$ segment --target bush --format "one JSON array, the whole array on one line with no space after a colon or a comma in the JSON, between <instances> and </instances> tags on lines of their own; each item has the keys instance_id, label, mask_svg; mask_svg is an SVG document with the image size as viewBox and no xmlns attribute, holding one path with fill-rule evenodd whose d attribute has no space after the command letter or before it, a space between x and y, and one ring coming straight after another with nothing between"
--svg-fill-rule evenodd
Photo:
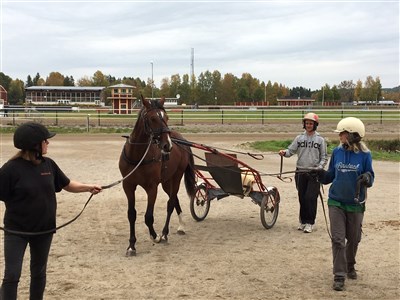
<instances>
[{"instance_id":1,"label":"bush","mask_svg":"<svg viewBox=\"0 0 400 300\"><path fill-rule=\"evenodd\" d=\"M400 139L396 139L392 140L370 140L366 141L366 143L368 147L371 151L378 151L395 152L400 153Z\"/></svg>"}]
</instances>

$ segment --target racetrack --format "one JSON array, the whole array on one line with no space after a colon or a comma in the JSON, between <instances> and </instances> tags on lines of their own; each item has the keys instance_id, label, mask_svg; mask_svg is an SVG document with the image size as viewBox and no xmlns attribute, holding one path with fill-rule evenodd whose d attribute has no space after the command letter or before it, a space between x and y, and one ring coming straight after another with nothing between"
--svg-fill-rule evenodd
<instances>
[{"instance_id":1,"label":"racetrack","mask_svg":"<svg viewBox=\"0 0 400 300\"><path fill-rule=\"evenodd\" d=\"M146 202L145 194L140 187L137 192L137 256L126 258L125 253L129 237L126 199L120 184L94 197L81 217L74 223L58 231L54 238L49 260L47 284L45 299L248 299L396 299L400 298L399 285L400 254L399 247L399 181L400 163L374 161L376 176L374 187L369 190L362 239L357 257L358 261L359 280L346 282L346 292L332 292L332 260L329 236L326 230L323 209L319 201L316 229L311 235L296 230L298 215L297 194L293 183L283 182L272 176L263 176L263 183L277 187L281 195L280 213L276 224L270 231L263 228L259 215L259 207L246 198L230 197L212 201L209 214L203 222L195 222L190 215L189 202L182 183L180 198L185 217L187 234L183 236L176 234L179 219L173 214L168 245L151 243L144 221ZM101 135L59 135L50 140L48 156L52 157L71 179L105 185L120 179L118 160L124 140L118 134ZM257 140L283 138L292 139L297 132L292 129L280 134L260 132L254 133L226 133L185 134L186 138L192 141L226 149L243 149L240 144ZM58 195L58 225L70 220L81 210L89 195L63 192ZM263 173L279 173L280 157L274 153L265 153L264 161L256 161L244 156L237 157ZM160 189L155 212L155 228L160 232L164 222L166 211L166 196ZM27 252L20 284L20 299L28 299L29 275L29 252ZM1 166L14 152L11 135L1 135ZM295 157L284 160L284 171L294 170ZM1 249L0 270L4 268L3 253ZM0 214L4 214L4 205L0 202ZM0 250L3 243L3 233L1 233ZM375 136L383 136L379 129ZM201 151L195 150L196 154L203 155ZM327 185L324 196L326 201Z\"/></svg>"}]
</instances>

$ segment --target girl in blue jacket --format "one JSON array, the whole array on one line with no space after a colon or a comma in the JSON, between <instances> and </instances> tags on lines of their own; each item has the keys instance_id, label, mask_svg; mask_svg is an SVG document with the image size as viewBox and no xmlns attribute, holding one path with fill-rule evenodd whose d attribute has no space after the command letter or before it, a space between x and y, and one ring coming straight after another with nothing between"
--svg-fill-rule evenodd
<instances>
[{"instance_id":1,"label":"girl in blue jacket","mask_svg":"<svg viewBox=\"0 0 400 300\"><path fill-rule=\"evenodd\" d=\"M348 279L357 279L357 274L355 268L356 261L355 259L359 243L361 239L362 224L365 208L366 192L366 188L372 186L374 179L374 172L372 166L372 159L370 151L362 140L365 135L365 127L362 121L353 117L349 117L343 119L339 122L335 131L339 133L340 145L334 149L329 164L328 171L323 170L319 171L319 179L321 183L326 184L332 183L329 190L328 203L330 223L330 227L332 238L333 272L334 276L333 289L339 291L343 291L346 274Z\"/></svg>"}]
</instances>

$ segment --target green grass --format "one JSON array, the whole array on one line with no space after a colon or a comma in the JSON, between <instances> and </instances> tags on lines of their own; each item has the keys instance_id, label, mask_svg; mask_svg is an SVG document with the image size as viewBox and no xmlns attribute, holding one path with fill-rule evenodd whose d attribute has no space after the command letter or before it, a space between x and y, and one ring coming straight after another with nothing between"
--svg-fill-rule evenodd
<instances>
[{"instance_id":1,"label":"green grass","mask_svg":"<svg viewBox=\"0 0 400 300\"><path fill-rule=\"evenodd\" d=\"M366 140L365 142L371 151L373 159L387 161L391 161L400 162L400 139L395 139L393 140ZM281 149L286 149L290 144L293 140L275 140L271 141L260 141L249 143L248 145L253 148L259 151L266 152L277 152ZM328 155L330 155L334 148L339 144L329 143L328 141L327 147Z\"/></svg>"}]
</instances>

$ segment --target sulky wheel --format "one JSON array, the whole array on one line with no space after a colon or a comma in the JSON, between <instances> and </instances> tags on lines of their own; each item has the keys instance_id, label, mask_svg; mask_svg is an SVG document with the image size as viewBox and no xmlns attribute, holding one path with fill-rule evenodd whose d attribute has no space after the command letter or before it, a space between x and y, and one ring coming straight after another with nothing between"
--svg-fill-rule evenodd
<instances>
[{"instance_id":1,"label":"sulky wheel","mask_svg":"<svg viewBox=\"0 0 400 300\"><path fill-rule=\"evenodd\" d=\"M278 216L279 210L279 206L280 198L278 190L275 188L268 188L267 192L265 193L261 202L260 211L261 222L266 229L271 229L274 225L276 222Z\"/></svg>"},{"instance_id":2,"label":"sulky wheel","mask_svg":"<svg viewBox=\"0 0 400 300\"><path fill-rule=\"evenodd\" d=\"M190 199L190 210L193 218L197 221L201 221L205 219L209 211L210 207L210 202L207 196L207 190L205 184L201 184L196 187L195 197L194 195L194 197Z\"/></svg>"}]
</instances>

